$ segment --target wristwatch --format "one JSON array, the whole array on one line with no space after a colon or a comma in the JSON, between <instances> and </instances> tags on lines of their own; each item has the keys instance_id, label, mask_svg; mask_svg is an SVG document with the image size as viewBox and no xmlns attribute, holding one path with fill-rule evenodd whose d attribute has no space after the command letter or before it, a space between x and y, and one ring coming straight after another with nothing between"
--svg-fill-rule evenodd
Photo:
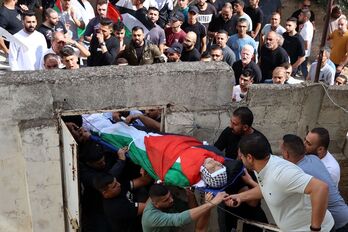
<instances>
[{"instance_id":1,"label":"wristwatch","mask_svg":"<svg viewBox=\"0 0 348 232\"><path fill-rule=\"evenodd\" d=\"M102 42L98 44L101 46L106 46L105 42Z\"/></svg>"}]
</instances>

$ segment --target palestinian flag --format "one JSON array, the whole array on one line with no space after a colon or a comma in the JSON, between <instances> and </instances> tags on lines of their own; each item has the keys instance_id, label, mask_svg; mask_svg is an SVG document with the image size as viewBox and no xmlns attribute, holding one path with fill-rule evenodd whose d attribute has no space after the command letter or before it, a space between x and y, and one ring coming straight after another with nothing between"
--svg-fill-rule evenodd
<instances>
[{"instance_id":1,"label":"palestinian flag","mask_svg":"<svg viewBox=\"0 0 348 232\"><path fill-rule=\"evenodd\" d=\"M81 0L72 0L72 5L74 9L79 11L80 12L82 16L82 20L83 20L85 24L85 28L86 28L87 25L89 21L87 12ZM55 4L54 5L53 9L59 13L62 13L62 6L60 0L56 0ZM77 32L79 38L84 35L85 30L86 29L82 29L79 28L78 27Z\"/></svg>"},{"instance_id":2,"label":"palestinian flag","mask_svg":"<svg viewBox=\"0 0 348 232\"><path fill-rule=\"evenodd\" d=\"M137 129L122 122L111 124L107 122L105 124L101 123L100 124L89 128L104 141L118 148L128 146L129 150L129 154L132 161L144 168L153 179L162 181L166 184L183 187L193 185L200 181L200 168L206 158L210 157L222 163L224 162L224 158L212 152L202 148L197 148L203 144L192 137L176 135L162 135L154 133L148 133Z\"/></svg>"}]
</instances>

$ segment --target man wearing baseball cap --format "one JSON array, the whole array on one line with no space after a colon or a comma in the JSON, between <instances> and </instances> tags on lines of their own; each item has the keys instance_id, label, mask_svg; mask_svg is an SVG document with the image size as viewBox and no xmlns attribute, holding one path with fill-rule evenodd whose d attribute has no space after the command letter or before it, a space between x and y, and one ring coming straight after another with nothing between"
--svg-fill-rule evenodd
<instances>
[{"instance_id":1,"label":"man wearing baseball cap","mask_svg":"<svg viewBox=\"0 0 348 232\"><path fill-rule=\"evenodd\" d=\"M168 62L180 62L181 53L183 49L183 45L177 42L176 42L174 43L173 43L171 47L167 49L167 52Z\"/></svg>"},{"instance_id":2,"label":"man wearing baseball cap","mask_svg":"<svg viewBox=\"0 0 348 232\"><path fill-rule=\"evenodd\" d=\"M187 32L192 31L196 33L197 37L197 42L196 40L195 48L202 53L206 50L206 30L203 24L199 23L197 19L197 18L199 14L199 10L196 5L195 7L194 5L189 7L188 16L188 20L182 26L183 30L187 33Z\"/></svg>"},{"instance_id":3,"label":"man wearing baseball cap","mask_svg":"<svg viewBox=\"0 0 348 232\"><path fill-rule=\"evenodd\" d=\"M166 39L166 43L167 47L169 47L175 42L183 43L186 34L181 28L182 23L183 25L184 20L184 16L182 12L176 12L170 19L170 24L169 22L170 27L165 29Z\"/></svg>"}]
</instances>

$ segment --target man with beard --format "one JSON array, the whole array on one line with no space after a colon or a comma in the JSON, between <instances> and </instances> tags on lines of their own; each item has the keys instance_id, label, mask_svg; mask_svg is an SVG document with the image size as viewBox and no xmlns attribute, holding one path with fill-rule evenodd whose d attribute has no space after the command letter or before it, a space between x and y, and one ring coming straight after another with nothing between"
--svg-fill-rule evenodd
<instances>
[{"instance_id":1,"label":"man with beard","mask_svg":"<svg viewBox=\"0 0 348 232\"><path fill-rule=\"evenodd\" d=\"M261 48L261 54L259 63L262 73L262 82L263 82L267 79L271 79L272 77L272 73L275 68L286 62L288 62L289 59L287 53L283 48L279 46L279 36L276 32L272 31L266 35L265 39L265 43Z\"/></svg>"},{"instance_id":2,"label":"man with beard","mask_svg":"<svg viewBox=\"0 0 348 232\"><path fill-rule=\"evenodd\" d=\"M260 68L252 59L254 54L254 49L251 45L247 44L242 48L241 54L240 55L241 59L233 63L232 67L234 71L236 79L236 83L238 86L239 82L239 81L238 77L241 75L244 70L249 69L253 71L254 79L253 77L254 83L260 83L262 79L262 76Z\"/></svg>"},{"instance_id":3,"label":"man with beard","mask_svg":"<svg viewBox=\"0 0 348 232\"><path fill-rule=\"evenodd\" d=\"M310 56L311 48L312 41L314 33L314 29L313 25L310 21L311 12L307 9L303 9L299 16L298 22L304 25L303 26L299 31L300 36L301 35L304 41L305 53L305 61L301 63L300 67L302 74L304 78L308 75L308 70L307 66L308 62L308 57Z\"/></svg>"},{"instance_id":4,"label":"man with beard","mask_svg":"<svg viewBox=\"0 0 348 232\"><path fill-rule=\"evenodd\" d=\"M230 37L232 34L232 32L236 29L232 27L234 26L232 19L233 12L233 8L231 3L227 2L222 9L220 14L216 17L215 16L209 25L208 30L208 35L210 38L214 38L219 30L225 30L228 34Z\"/></svg>"},{"instance_id":5,"label":"man with beard","mask_svg":"<svg viewBox=\"0 0 348 232\"><path fill-rule=\"evenodd\" d=\"M80 39L80 41L86 40L87 41L91 41L92 37L93 34L95 33L99 26L100 20L107 17L107 8L108 2L105 0L99 0L97 3L96 8L97 16L90 20L87 25L84 34Z\"/></svg>"},{"instance_id":6,"label":"man with beard","mask_svg":"<svg viewBox=\"0 0 348 232\"><path fill-rule=\"evenodd\" d=\"M196 6L198 9L198 15L197 19L199 23L203 24L203 25L207 31L209 24L215 16L217 13L217 11L213 5L205 0L198 0Z\"/></svg>"},{"instance_id":7,"label":"man with beard","mask_svg":"<svg viewBox=\"0 0 348 232\"><path fill-rule=\"evenodd\" d=\"M116 58L117 54L117 44L118 46L117 40L113 35L112 37L113 24L112 20L107 18L102 18L100 21L100 27L93 36L91 42L89 50L91 54L87 60L87 66L98 66L109 65L113 64Z\"/></svg>"},{"instance_id":8,"label":"man with beard","mask_svg":"<svg viewBox=\"0 0 348 232\"><path fill-rule=\"evenodd\" d=\"M234 53L231 49L231 48L227 46L228 37L228 33L226 31L222 30L219 30L215 37L216 45L217 45L222 49L223 55L223 61L224 61L230 65L232 68L233 63L235 63L236 59L236 57Z\"/></svg>"},{"instance_id":9,"label":"man with beard","mask_svg":"<svg viewBox=\"0 0 348 232\"><path fill-rule=\"evenodd\" d=\"M198 13L199 12L197 7L195 6L190 6L188 14L188 19L186 24L186 22L182 25L182 29L187 33L190 31L191 31L195 32L197 36L197 40L195 46L195 48L202 54L205 50L206 52L206 42L207 44L206 37L206 30L204 26L199 22L197 21Z\"/></svg>"},{"instance_id":10,"label":"man with beard","mask_svg":"<svg viewBox=\"0 0 348 232\"><path fill-rule=\"evenodd\" d=\"M181 53L183 49L183 45L177 42L176 42L174 43L173 43L171 47L167 49L167 52L168 62L180 62Z\"/></svg>"},{"instance_id":11,"label":"man with beard","mask_svg":"<svg viewBox=\"0 0 348 232\"><path fill-rule=\"evenodd\" d=\"M199 61L201 56L199 52L195 47L196 39L197 41L197 36L195 32L193 32L191 31L187 33L185 38L183 44L184 49L181 55L181 60L184 61Z\"/></svg>"},{"instance_id":12,"label":"man with beard","mask_svg":"<svg viewBox=\"0 0 348 232\"><path fill-rule=\"evenodd\" d=\"M348 54L347 56L348 48L348 36L347 23L347 19L345 18L341 18L343 19L338 20L338 29L335 30L329 37L329 38L331 45L331 55L330 59L332 60L336 67L336 76L338 76L342 71L345 66L348 62Z\"/></svg>"},{"instance_id":13,"label":"man with beard","mask_svg":"<svg viewBox=\"0 0 348 232\"><path fill-rule=\"evenodd\" d=\"M52 36L53 32L58 31L62 31L64 34L68 32L67 31L64 25L60 20L59 22L58 14L56 11L51 8L49 8L45 10L45 20L40 26L38 29L38 31L42 33L45 37L48 49L49 48L51 48L51 44Z\"/></svg>"},{"instance_id":14,"label":"man with beard","mask_svg":"<svg viewBox=\"0 0 348 232\"><path fill-rule=\"evenodd\" d=\"M147 40L144 39L144 32L142 27L136 26L132 28L132 41L120 55L120 57L127 59L129 65L137 65L152 64L157 62L163 62L162 55L158 47Z\"/></svg>"},{"instance_id":15,"label":"man with beard","mask_svg":"<svg viewBox=\"0 0 348 232\"><path fill-rule=\"evenodd\" d=\"M171 193L164 185L159 184L155 184L150 188L149 195L150 199L147 203L143 213L142 222L143 232L167 232L172 231L176 228L181 227L190 223L193 221L197 221L196 227L196 231L204 230L210 218L208 218L210 210L223 201L228 194L224 192L220 192L213 198L211 193L208 193L205 198L205 203L197 207L194 194L187 190L187 194L189 209L179 213Z\"/></svg>"},{"instance_id":16,"label":"man with beard","mask_svg":"<svg viewBox=\"0 0 348 232\"><path fill-rule=\"evenodd\" d=\"M254 119L253 114L249 108L245 107L239 107L234 111L232 116L230 120L230 126L225 128L214 145L216 147L220 150L225 152L225 156L229 158L236 159L238 155L238 144L241 138L246 135L251 134L263 134L252 127L253 119ZM267 145L270 147L270 144Z\"/></svg>"},{"instance_id":17,"label":"man with beard","mask_svg":"<svg viewBox=\"0 0 348 232\"><path fill-rule=\"evenodd\" d=\"M334 157L328 150L330 139L329 133L327 129L318 127L319 128L313 128L306 136L304 140L304 142L306 154L313 154L319 157L330 174L330 175L336 186L338 186L338 185L340 178L340 167L337 161Z\"/></svg>"},{"instance_id":18,"label":"man with beard","mask_svg":"<svg viewBox=\"0 0 348 232\"><path fill-rule=\"evenodd\" d=\"M334 231L334 220L331 214L327 209L328 203L328 187L326 183L303 172L301 168L292 163L272 154L268 145L269 143L266 137L258 134L250 134L245 136L240 140L238 153L245 167L249 170L254 172L257 178L258 184L254 184L252 189L236 194L230 196L231 200L224 202L231 207L238 207L241 203L252 200L259 200L263 198L268 206L276 224L282 231L320 231L324 232Z\"/></svg>"},{"instance_id":19,"label":"man with beard","mask_svg":"<svg viewBox=\"0 0 348 232\"><path fill-rule=\"evenodd\" d=\"M42 34L36 31L35 28L37 24L35 13L31 11L27 11L23 16L23 20L22 18L24 28L18 32L14 36L20 41L24 44L22 45L15 43L10 43L9 62L12 71L31 70L40 70L41 55L47 50L47 46L45 38Z\"/></svg>"}]
</instances>

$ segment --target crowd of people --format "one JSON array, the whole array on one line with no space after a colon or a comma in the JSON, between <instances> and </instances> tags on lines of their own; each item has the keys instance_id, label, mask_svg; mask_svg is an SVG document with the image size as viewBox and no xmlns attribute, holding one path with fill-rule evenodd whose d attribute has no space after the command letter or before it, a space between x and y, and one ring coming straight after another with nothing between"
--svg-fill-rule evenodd
<instances>
[{"instance_id":1,"label":"crowd of people","mask_svg":"<svg viewBox=\"0 0 348 232\"><path fill-rule=\"evenodd\" d=\"M238 107L232 114L229 126L224 129L213 145L203 144L195 144L195 156L211 151L214 158L207 158L202 165L201 177L204 182L216 184L226 180L223 191L220 185L213 194L209 191L199 202L191 188L181 189L185 194L184 199L173 194L179 190L156 182L143 166L136 164L130 159L129 152L134 152L130 147L132 143L137 144L136 135L133 140L121 138L125 132L121 132L115 138L130 145L127 147L120 147L115 151L96 140L93 131L100 129L105 122L112 127L132 127L150 134L160 132L161 109L143 111L118 112L77 116L67 116L63 118L79 146L79 172L82 188L81 196L82 206L82 231L175 231L188 225L194 223L196 231L208 231L211 208L218 206L218 224L220 231L233 231L237 226L237 219L241 218L265 223L269 222L259 200L264 199L277 226L283 231L332 231L343 232L348 231L348 207L338 190L340 179L340 165L328 149L330 141L329 132L324 128L319 127L311 129L303 140L295 134L287 134L282 137L279 149L283 158L273 154L270 144L264 134L253 127L254 115L248 107ZM168 153L173 135L166 136L157 134L155 141L166 144L165 149ZM262 228L244 224L244 231L262 231ZM185 153L185 145L174 141L176 149L180 153ZM245 166L243 175L235 175L236 166ZM155 147L155 156L163 156L158 143ZM191 156L187 156L180 162L186 162ZM221 180L221 172L226 176ZM107 129L109 136L112 131ZM191 138L183 136L178 137L183 138ZM178 168L176 172L184 169ZM206 174L203 169L208 169ZM149 144L147 139L145 146Z\"/></svg>"},{"instance_id":2,"label":"crowd of people","mask_svg":"<svg viewBox=\"0 0 348 232\"><path fill-rule=\"evenodd\" d=\"M82 0L83 10L79 8L73 0L60 0L61 9L54 9L54 3L31 1L4 0L4 4L0 8L0 26L12 35L0 40L0 49L7 55L11 71L55 69L76 69L88 66L123 65L142 65L167 62L184 62L205 61L226 62L234 71L236 84L233 88L231 101L242 101L251 85L257 83L294 84L314 79L317 61L308 65L315 28L315 14L310 10L311 0L303 0L299 9L281 23L281 0L235 0L230 2L223 0L199 0L195 1L179 0L175 6L173 0L127 0L111 1L114 7L127 6L129 16L117 21L107 17L110 3L105 0L97 0L95 10L87 0ZM277 226L283 231L348 231L348 207L339 193L340 168L338 163L328 150L330 139L328 131L324 128L312 128L303 140L294 134L283 135L280 148L283 158L273 155L269 142L263 134L252 127L253 115L249 108L241 107L233 112L230 126L223 131L211 149L216 154L227 158L223 165L230 166L229 159L238 160L246 167L244 174L232 185L216 195L208 194L200 205L190 189L186 189L187 203L183 204L178 199L174 199L170 189L162 184L156 184L146 171L129 160L127 147L119 148L117 152L111 152L96 142L90 140L90 132L82 127L82 118L74 117L64 119L70 131L79 145L79 172L82 188L81 196L82 206L82 231L168 231L195 222L195 231L207 231L211 208L218 206L218 223L221 231L229 231L237 225L236 219L232 214L243 218L268 223L267 218L260 205L260 198L264 199ZM318 80L328 85L347 85L347 77L341 73L348 62L348 36L347 21L339 6L334 5L330 17L328 49L324 51ZM116 111L109 116L111 124L121 121L148 130L161 131L161 111L157 109L144 113L138 111L123 115ZM43 12L43 22L38 27L34 7ZM130 28L128 18L136 19ZM245 231L259 231L254 227Z\"/></svg>"},{"instance_id":3,"label":"crowd of people","mask_svg":"<svg viewBox=\"0 0 348 232\"><path fill-rule=\"evenodd\" d=\"M234 69L236 84L233 89L232 100L239 101L245 96L251 84L256 83L292 84L315 79L317 62L308 63L308 59L311 54L313 37L315 33L315 14L310 10L311 0L301 0L300 8L287 18L285 22L281 23L281 1L275 1L267 5L268 1L250 0L235 0L229 3L223 0L190 2L186 0L179 0L176 6L169 0L164 2L152 0L125 1L122 6L128 5L126 16L134 18L131 25L128 20L122 21L120 16L117 21L108 17L109 4L107 0L97 0L95 12L91 13L89 1L82 1L84 10L80 9L73 0L60 0L61 9L52 8L52 3L39 8L43 11L43 22L38 27L36 15L32 9L38 4L30 4L30 8L16 0L5 0L0 9L0 26L13 35L9 42L0 37L0 48L8 57L11 70L34 70L60 68L73 69L89 66L122 65L140 65L164 62L224 61ZM329 33L327 39L327 48L324 52L318 80L328 85L343 85L347 83L347 77L341 73L348 61L348 42L347 20L339 5L334 5L330 16ZM111 2L118 10L124 9L119 2Z\"/></svg>"}]
</instances>

